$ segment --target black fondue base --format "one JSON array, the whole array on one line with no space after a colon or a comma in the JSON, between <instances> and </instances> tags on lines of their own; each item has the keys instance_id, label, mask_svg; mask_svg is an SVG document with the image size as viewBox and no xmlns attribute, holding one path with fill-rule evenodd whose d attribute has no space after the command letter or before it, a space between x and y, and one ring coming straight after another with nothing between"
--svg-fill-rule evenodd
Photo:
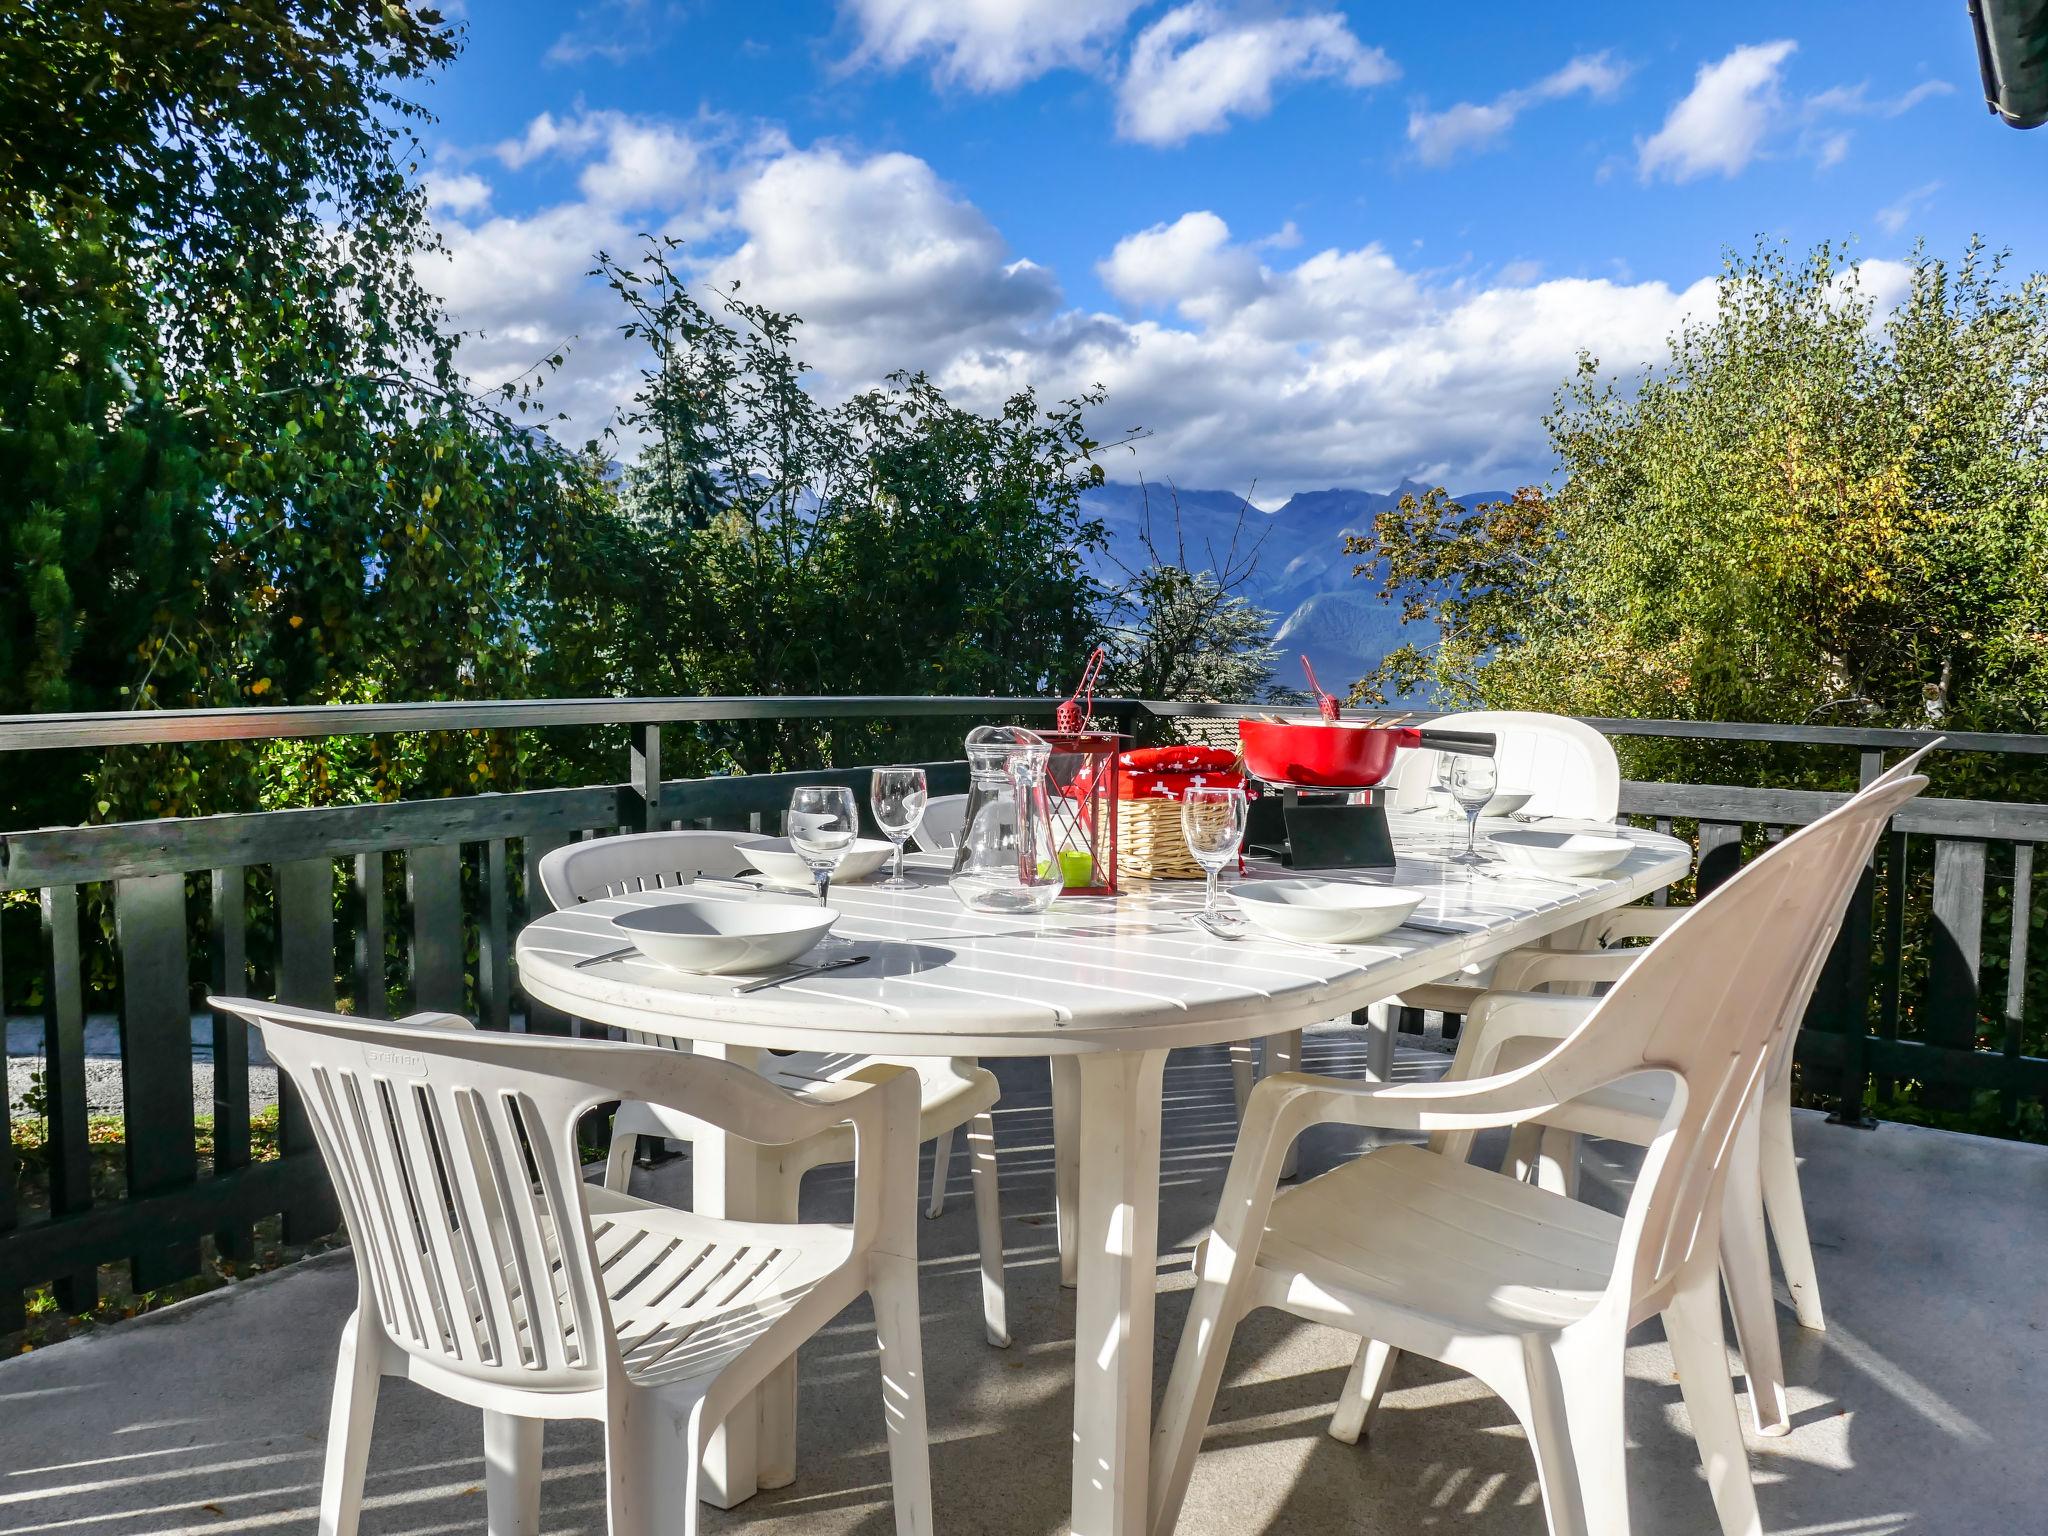
<instances>
[{"instance_id":1,"label":"black fondue base","mask_svg":"<svg viewBox=\"0 0 2048 1536\"><path fill-rule=\"evenodd\" d=\"M1346 868L1392 870L1396 862L1385 803L1385 786L1357 789L1322 789L1274 785L1248 808L1246 843L1276 855L1284 866L1298 870Z\"/></svg>"}]
</instances>

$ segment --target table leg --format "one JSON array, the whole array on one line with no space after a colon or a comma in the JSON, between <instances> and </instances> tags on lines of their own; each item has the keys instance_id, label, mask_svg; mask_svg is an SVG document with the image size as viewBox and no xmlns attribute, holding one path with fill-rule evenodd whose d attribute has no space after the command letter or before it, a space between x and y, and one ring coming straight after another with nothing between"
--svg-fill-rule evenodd
<instances>
[{"instance_id":1,"label":"table leg","mask_svg":"<svg viewBox=\"0 0 2048 1536\"><path fill-rule=\"evenodd\" d=\"M763 1174L761 1150L739 1138L717 1134L704 1136L693 1142L693 1205L700 1214L738 1220L760 1219ZM699 1494L705 1502L727 1510L753 1496L759 1489L758 1403L752 1398L735 1408L709 1441L703 1460ZM757 1070L759 1051L754 1048L697 1042L696 1053Z\"/></svg>"},{"instance_id":2,"label":"table leg","mask_svg":"<svg viewBox=\"0 0 2048 1536\"><path fill-rule=\"evenodd\" d=\"M1060 1286L1071 1289L1077 1284L1076 1233L1079 1197L1079 1122L1080 1070L1076 1056L1056 1055L1049 1058L1052 1107L1056 1238Z\"/></svg>"},{"instance_id":3,"label":"table leg","mask_svg":"<svg viewBox=\"0 0 2048 1536\"><path fill-rule=\"evenodd\" d=\"M1392 1081L1398 1023L1395 1004L1379 1003L1353 1013L1353 1023L1363 1022L1368 1027L1366 1081L1384 1083Z\"/></svg>"},{"instance_id":4,"label":"table leg","mask_svg":"<svg viewBox=\"0 0 2048 1536\"><path fill-rule=\"evenodd\" d=\"M1145 1531L1153 1365L1164 1051L1090 1053L1078 1057L1080 1164L1077 1234L1076 1365L1071 1528L1075 1536L1140 1536Z\"/></svg>"}]
</instances>

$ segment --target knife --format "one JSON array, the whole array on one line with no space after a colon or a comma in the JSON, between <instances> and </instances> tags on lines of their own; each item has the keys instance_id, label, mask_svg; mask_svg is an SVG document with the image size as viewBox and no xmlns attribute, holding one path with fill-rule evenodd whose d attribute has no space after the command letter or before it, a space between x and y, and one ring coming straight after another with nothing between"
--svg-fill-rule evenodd
<instances>
[{"instance_id":1,"label":"knife","mask_svg":"<svg viewBox=\"0 0 2048 1536\"><path fill-rule=\"evenodd\" d=\"M780 975L750 982L733 988L732 993L736 996L774 987L789 982L864 963L869 959L868 955L862 954L840 958Z\"/></svg>"},{"instance_id":2,"label":"knife","mask_svg":"<svg viewBox=\"0 0 2048 1536\"><path fill-rule=\"evenodd\" d=\"M1458 926L1425 918L1411 917L1398 926L1436 934L1466 936L1479 931L1476 927Z\"/></svg>"}]
</instances>

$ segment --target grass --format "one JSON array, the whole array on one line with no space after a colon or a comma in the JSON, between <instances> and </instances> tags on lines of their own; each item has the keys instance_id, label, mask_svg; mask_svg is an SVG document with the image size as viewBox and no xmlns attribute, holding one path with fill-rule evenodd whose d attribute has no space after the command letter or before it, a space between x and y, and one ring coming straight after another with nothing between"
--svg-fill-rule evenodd
<instances>
[{"instance_id":1,"label":"grass","mask_svg":"<svg viewBox=\"0 0 2048 1536\"><path fill-rule=\"evenodd\" d=\"M138 1292L129 1283L129 1265L119 1261L98 1268L95 1304L87 1310L65 1310L47 1284L24 1292L25 1328L0 1333L0 1356L20 1353L192 1297L341 1244L346 1238L341 1233L306 1244L283 1243L280 1218L273 1216L255 1222L252 1249L245 1259L222 1254L212 1236L202 1237L200 1273L168 1286ZM49 1201L47 1123L39 1117L25 1114L11 1124L17 1207L24 1218L47 1214ZM125 1126L121 1115L99 1115L87 1120L91 1188L95 1202L117 1202L126 1197ZM274 1105L250 1116L250 1160L265 1161L278 1157L278 1116ZM195 1145L201 1178L212 1174L215 1121L211 1115L194 1118Z\"/></svg>"}]
</instances>

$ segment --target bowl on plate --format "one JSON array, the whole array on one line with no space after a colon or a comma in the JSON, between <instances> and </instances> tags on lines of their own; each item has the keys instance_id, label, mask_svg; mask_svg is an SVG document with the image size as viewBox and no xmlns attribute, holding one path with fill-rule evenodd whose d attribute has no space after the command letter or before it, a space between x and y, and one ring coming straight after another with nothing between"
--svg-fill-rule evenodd
<instances>
[{"instance_id":1,"label":"bowl on plate","mask_svg":"<svg viewBox=\"0 0 2048 1536\"><path fill-rule=\"evenodd\" d=\"M1332 882L1308 879L1275 879L1243 882L1230 892L1249 923L1280 938L1312 943L1341 944L1370 939L1400 926L1422 902L1425 893L1390 887Z\"/></svg>"},{"instance_id":2,"label":"bowl on plate","mask_svg":"<svg viewBox=\"0 0 2048 1536\"><path fill-rule=\"evenodd\" d=\"M1514 829L1493 833L1488 841L1508 862L1548 875L1586 877L1601 875L1621 864L1633 850L1634 844L1615 836L1580 832Z\"/></svg>"},{"instance_id":3,"label":"bowl on plate","mask_svg":"<svg viewBox=\"0 0 2048 1536\"><path fill-rule=\"evenodd\" d=\"M773 884L809 889L815 883L811 867L786 838L765 837L736 843L736 851ZM842 857L832 876L835 884L852 884L868 878L882 868L892 856L894 846L886 841L862 838L855 841Z\"/></svg>"},{"instance_id":4,"label":"bowl on plate","mask_svg":"<svg viewBox=\"0 0 2048 1536\"><path fill-rule=\"evenodd\" d=\"M781 901L725 900L677 894L656 904L613 916L612 924L648 958L673 970L704 974L759 973L775 970L809 951L832 926L839 914L820 905Z\"/></svg>"}]
</instances>

